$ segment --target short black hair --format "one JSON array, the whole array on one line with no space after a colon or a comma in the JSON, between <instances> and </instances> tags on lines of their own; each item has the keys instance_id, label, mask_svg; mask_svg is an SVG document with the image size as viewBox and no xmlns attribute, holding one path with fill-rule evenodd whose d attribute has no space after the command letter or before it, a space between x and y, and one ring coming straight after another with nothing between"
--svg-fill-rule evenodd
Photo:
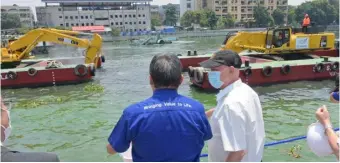
<instances>
[{"instance_id":1,"label":"short black hair","mask_svg":"<svg viewBox=\"0 0 340 163\"><path fill-rule=\"evenodd\" d=\"M182 67L181 63L179 59L176 55L163 54L154 56L150 64L149 72L152 78L153 82L155 88L166 87L174 87L178 88L181 83L182 71Z\"/></svg>"}]
</instances>

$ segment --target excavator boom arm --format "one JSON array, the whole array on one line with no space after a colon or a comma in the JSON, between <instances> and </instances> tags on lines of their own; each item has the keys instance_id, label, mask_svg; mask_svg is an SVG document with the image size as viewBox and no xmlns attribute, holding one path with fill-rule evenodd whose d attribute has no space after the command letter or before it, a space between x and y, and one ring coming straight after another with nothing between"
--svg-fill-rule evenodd
<instances>
[{"instance_id":1,"label":"excavator boom arm","mask_svg":"<svg viewBox=\"0 0 340 163\"><path fill-rule=\"evenodd\" d=\"M28 53L35 48L38 43L44 41L71 46L75 47L86 48L86 52L85 61L86 64L92 63L96 63L96 58L100 58L97 56L100 55L101 51L102 44L102 40L101 36L97 34L93 34L93 39L91 42L87 39L83 39L68 35L66 34L81 34L78 32L68 31L52 29L45 29L39 28L41 29L36 29L29 32L17 40L10 43L7 48L9 52L13 54L17 54L16 58L21 59Z\"/></svg>"}]
</instances>

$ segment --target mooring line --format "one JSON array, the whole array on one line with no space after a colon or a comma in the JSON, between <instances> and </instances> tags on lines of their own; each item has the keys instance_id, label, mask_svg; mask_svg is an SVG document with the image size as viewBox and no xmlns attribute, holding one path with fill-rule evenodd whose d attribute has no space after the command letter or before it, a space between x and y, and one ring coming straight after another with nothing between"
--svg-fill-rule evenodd
<instances>
[{"instance_id":1,"label":"mooring line","mask_svg":"<svg viewBox=\"0 0 340 163\"><path fill-rule=\"evenodd\" d=\"M295 141L304 139L307 137L305 136L299 136L297 137L289 138L281 140L268 143L267 143L263 146L268 147L273 146L286 143ZM206 157L209 155L207 154L201 154L200 158L201 157ZM339 131L339 128L335 128L334 131Z\"/></svg>"}]
</instances>

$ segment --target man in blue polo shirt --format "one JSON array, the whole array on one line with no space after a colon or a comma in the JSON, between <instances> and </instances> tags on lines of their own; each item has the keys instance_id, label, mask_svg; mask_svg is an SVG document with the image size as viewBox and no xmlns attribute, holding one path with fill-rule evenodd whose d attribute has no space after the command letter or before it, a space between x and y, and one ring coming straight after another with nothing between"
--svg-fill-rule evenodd
<instances>
[{"instance_id":1,"label":"man in blue polo shirt","mask_svg":"<svg viewBox=\"0 0 340 163\"><path fill-rule=\"evenodd\" d=\"M179 58L174 55L156 55L151 61L149 70L150 76L150 84L153 90L153 96L141 102L131 105L124 110L122 115L117 123L108 139L107 151L111 154L120 153L127 151L132 141L132 157L134 162L199 162L201 151L204 146L204 141L211 139L212 135L211 129L205 113L204 106L196 100L178 94L177 89L184 79L181 73L182 67Z\"/></svg>"}]
</instances>

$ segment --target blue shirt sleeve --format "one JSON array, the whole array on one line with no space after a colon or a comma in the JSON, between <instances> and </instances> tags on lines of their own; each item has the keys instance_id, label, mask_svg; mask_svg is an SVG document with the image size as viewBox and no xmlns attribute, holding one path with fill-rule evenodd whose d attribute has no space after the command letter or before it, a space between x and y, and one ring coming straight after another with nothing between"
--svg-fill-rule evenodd
<instances>
[{"instance_id":1,"label":"blue shirt sleeve","mask_svg":"<svg viewBox=\"0 0 340 163\"><path fill-rule=\"evenodd\" d=\"M114 150L119 153L123 153L124 152L129 148L131 140L131 134L128 128L129 128L129 119L125 112L123 113L110 135L108 139L108 141Z\"/></svg>"},{"instance_id":2,"label":"blue shirt sleeve","mask_svg":"<svg viewBox=\"0 0 340 163\"><path fill-rule=\"evenodd\" d=\"M334 92L333 91L332 96L335 100L339 101L339 92Z\"/></svg>"},{"instance_id":3,"label":"blue shirt sleeve","mask_svg":"<svg viewBox=\"0 0 340 163\"><path fill-rule=\"evenodd\" d=\"M205 113L203 113L202 115L201 113L202 122L204 123L202 123L204 127L203 130L204 134L204 138L202 138L206 141L212 138L213 134L212 136L212 132L210 124L207 117Z\"/></svg>"}]
</instances>

